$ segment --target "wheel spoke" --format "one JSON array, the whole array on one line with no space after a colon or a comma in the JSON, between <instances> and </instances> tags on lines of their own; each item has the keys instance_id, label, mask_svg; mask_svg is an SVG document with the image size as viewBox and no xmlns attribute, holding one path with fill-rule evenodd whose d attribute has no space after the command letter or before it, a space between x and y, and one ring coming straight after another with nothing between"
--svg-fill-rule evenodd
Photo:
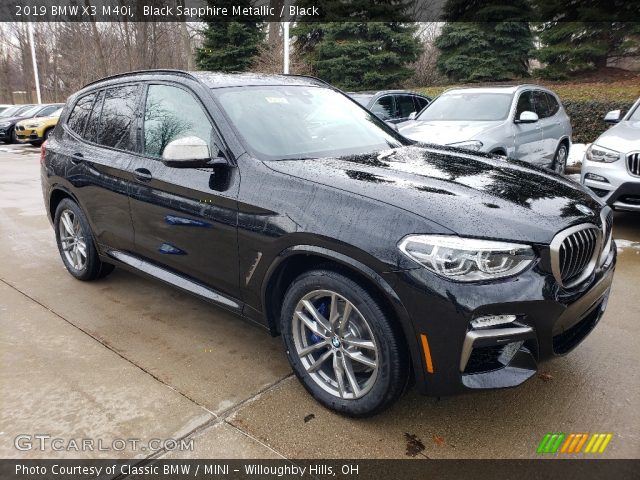
<instances>
[{"instance_id":1,"label":"wheel spoke","mask_svg":"<svg viewBox=\"0 0 640 480\"><path fill-rule=\"evenodd\" d=\"M306 356L322 348L326 348L328 344L326 341L322 341L311 345L304 348L298 352L299 356L302 357Z\"/></svg>"},{"instance_id":2,"label":"wheel spoke","mask_svg":"<svg viewBox=\"0 0 640 480\"><path fill-rule=\"evenodd\" d=\"M349 318L351 314L352 310L352 306L350 302L346 302L341 317L340 322L337 328L337 330L339 334L343 334L344 331L349 321Z\"/></svg>"},{"instance_id":3,"label":"wheel spoke","mask_svg":"<svg viewBox=\"0 0 640 480\"><path fill-rule=\"evenodd\" d=\"M311 373L316 371L327 359L333 355L333 352L330 348L329 350L321 355L316 361L307 368L307 372Z\"/></svg>"},{"instance_id":4,"label":"wheel spoke","mask_svg":"<svg viewBox=\"0 0 640 480\"><path fill-rule=\"evenodd\" d=\"M351 346L358 348L362 348L370 350L377 350L373 341L357 338L347 337L343 338L343 342Z\"/></svg>"},{"instance_id":5,"label":"wheel spoke","mask_svg":"<svg viewBox=\"0 0 640 480\"><path fill-rule=\"evenodd\" d=\"M353 392L356 397L360 394L360 389L356 378L353 369L351 361L345 355L342 358L343 367L350 385Z\"/></svg>"},{"instance_id":6,"label":"wheel spoke","mask_svg":"<svg viewBox=\"0 0 640 480\"><path fill-rule=\"evenodd\" d=\"M319 324L307 317L304 313L300 311L296 311L295 313L298 317L306 326L310 330L315 334L325 339L327 338L327 334L319 328Z\"/></svg>"},{"instance_id":7,"label":"wheel spoke","mask_svg":"<svg viewBox=\"0 0 640 480\"><path fill-rule=\"evenodd\" d=\"M339 393L341 398L344 398L346 392L345 388L344 379L344 370L342 362L342 359L337 356L339 355L334 354L333 359L333 367L334 371L338 385Z\"/></svg>"},{"instance_id":8,"label":"wheel spoke","mask_svg":"<svg viewBox=\"0 0 640 480\"><path fill-rule=\"evenodd\" d=\"M376 361L369 358L365 356L359 351L354 351L344 350L344 353L350 358L355 361L365 365L371 368L376 368L377 366Z\"/></svg>"},{"instance_id":9,"label":"wheel spoke","mask_svg":"<svg viewBox=\"0 0 640 480\"><path fill-rule=\"evenodd\" d=\"M68 211L64 211L66 212L63 212L60 218L67 233L71 236L75 235L74 234L73 224Z\"/></svg>"},{"instance_id":10,"label":"wheel spoke","mask_svg":"<svg viewBox=\"0 0 640 480\"><path fill-rule=\"evenodd\" d=\"M331 296L330 313L329 318L329 322L334 331L336 330L336 323L340 316L338 312L338 300L336 294L332 294Z\"/></svg>"},{"instance_id":11,"label":"wheel spoke","mask_svg":"<svg viewBox=\"0 0 640 480\"><path fill-rule=\"evenodd\" d=\"M86 244L82 241L78 240L77 243L77 247L79 252L82 256L82 257L86 258L87 254L86 253Z\"/></svg>"},{"instance_id":12,"label":"wheel spoke","mask_svg":"<svg viewBox=\"0 0 640 480\"><path fill-rule=\"evenodd\" d=\"M307 311L313 316L314 320L324 328L326 332L331 332L331 327L328 321L320 314L312 303L305 299L302 303Z\"/></svg>"}]
</instances>

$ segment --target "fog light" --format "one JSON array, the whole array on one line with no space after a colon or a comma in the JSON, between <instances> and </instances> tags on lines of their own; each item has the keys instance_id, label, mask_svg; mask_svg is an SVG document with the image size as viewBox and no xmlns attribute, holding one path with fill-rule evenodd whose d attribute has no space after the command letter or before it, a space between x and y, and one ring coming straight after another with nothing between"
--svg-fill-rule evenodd
<instances>
[{"instance_id":1,"label":"fog light","mask_svg":"<svg viewBox=\"0 0 640 480\"><path fill-rule=\"evenodd\" d=\"M585 176L585 179L587 179L606 183L610 183L609 182L605 177L591 173L587 173Z\"/></svg>"},{"instance_id":2,"label":"fog light","mask_svg":"<svg viewBox=\"0 0 640 480\"><path fill-rule=\"evenodd\" d=\"M489 316L485 316L474 319L471 322L471 326L476 329L486 328L499 325L510 323L516 320L516 315L491 315Z\"/></svg>"}]
</instances>

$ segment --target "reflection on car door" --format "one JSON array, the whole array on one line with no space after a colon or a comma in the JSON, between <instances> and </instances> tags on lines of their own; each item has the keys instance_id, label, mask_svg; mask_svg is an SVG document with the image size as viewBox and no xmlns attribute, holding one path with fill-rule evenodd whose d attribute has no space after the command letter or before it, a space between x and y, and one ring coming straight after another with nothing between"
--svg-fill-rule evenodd
<instances>
[{"instance_id":1,"label":"reflection on car door","mask_svg":"<svg viewBox=\"0 0 640 480\"><path fill-rule=\"evenodd\" d=\"M526 111L535 112L535 108L533 98L533 92L528 90L520 93L517 102L514 120L515 143L515 157L521 160L539 164L544 163L542 156L543 151L542 144L542 135L539 126L540 122L530 123L515 123L515 120L519 119L522 112Z\"/></svg>"},{"instance_id":2,"label":"reflection on car door","mask_svg":"<svg viewBox=\"0 0 640 480\"><path fill-rule=\"evenodd\" d=\"M237 308L229 298L239 298L237 238L237 194L239 186L238 170L227 165L206 168L168 167L161 161L164 149L171 141L185 137L196 136L209 144L211 156L216 156L219 144L212 122L202 104L193 92L181 86L164 83L153 83L146 86L140 137L141 151L131 165L131 212L135 233L136 251L147 259L213 289L223 295L213 299L231 308Z\"/></svg>"},{"instance_id":3,"label":"reflection on car door","mask_svg":"<svg viewBox=\"0 0 640 480\"><path fill-rule=\"evenodd\" d=\"M105 247L123 250L134 249L133 231L129 209L128 191L126 186L131 153L136 148L132 130L135 120L135 111L139 90L138 85L124 85L88 94L78 99L70 114L63 131L64 142L52 142L48 150L55 149L52 154L65 156L69 167L65 177L76 187L75 193L82 208L87 214L97 243L104 249Z\"/></svg>"}]
</instances>

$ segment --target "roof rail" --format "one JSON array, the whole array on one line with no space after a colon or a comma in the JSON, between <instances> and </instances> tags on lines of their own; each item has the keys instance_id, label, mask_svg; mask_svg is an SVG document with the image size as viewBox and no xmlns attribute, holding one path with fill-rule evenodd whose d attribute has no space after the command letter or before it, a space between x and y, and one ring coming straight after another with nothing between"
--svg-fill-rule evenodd
<instances>
[{"instance_id":1,"label":"roof rail","mask_svg":"<svg viewBox=\"0 0 640 480\"><path fill-rule=\"evenodd\" d=\"M148 69L146 70L139 70L127 72L123 72L98 79L83 86L82 89L87 87L107 80L141 74L149 74L172 75L180 75L191 78L197 80L195 77L188 72L182 70L172 69Z\"/></svg>"}]
</instances>

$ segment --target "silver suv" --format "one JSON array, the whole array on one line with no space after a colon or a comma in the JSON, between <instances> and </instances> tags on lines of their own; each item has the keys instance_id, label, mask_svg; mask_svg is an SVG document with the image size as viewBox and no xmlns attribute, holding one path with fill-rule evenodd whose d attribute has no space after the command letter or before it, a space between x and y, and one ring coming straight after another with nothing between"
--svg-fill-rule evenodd
<instances>
[{"instance_id":1,"label":"silver suv","mask_svg":"<svg viewBox=\"0 0 640 480\"><path fill-rule=\"evenodd\" d=\"M546 88L535 85L522 85L479 88L457 88L446 91L434 100L413 119L398 125L400 133L411 139L423 142L449 145L474 150L504 155L542 166L550 167L560 173L564 172L571 143L572 132L569 118L556 94Z\"/></svg>"},{"instance_id":2,"label":"silver suv","mask_svg":"<svg viewBox=\"0 0 640 480\"><path fill-rule=\"evenodd\" d=\"M608 112L604 122L617 124L600 135L596 141L587 148L582 164L581 177L581 183L591 188L597 196L617 210L640 211L640 97L624 117L620 119L620 110Z\"/></svg>"}]
</instances>

